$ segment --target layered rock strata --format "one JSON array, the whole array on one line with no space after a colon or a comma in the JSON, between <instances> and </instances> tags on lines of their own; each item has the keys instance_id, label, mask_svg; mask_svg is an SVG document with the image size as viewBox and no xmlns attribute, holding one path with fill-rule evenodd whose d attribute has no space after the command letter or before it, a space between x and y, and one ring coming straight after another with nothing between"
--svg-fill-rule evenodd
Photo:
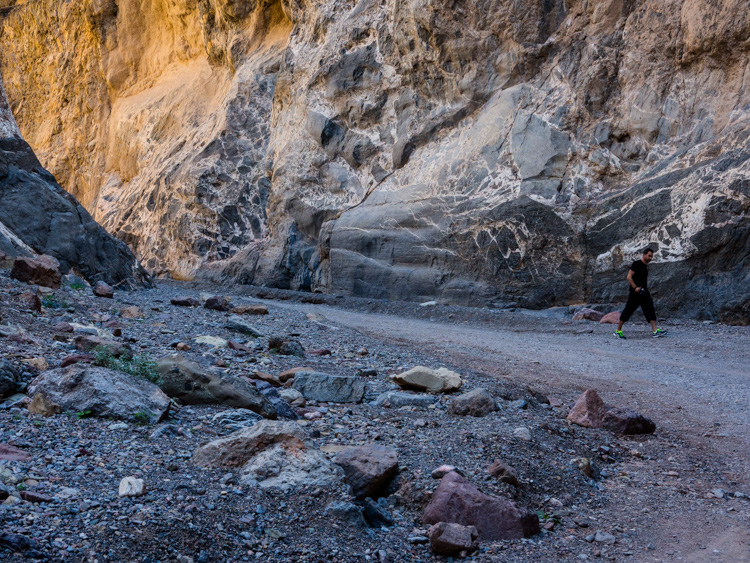
<instances>
[{"instance_id":1,"label":"layered rock strata","mask_svg":"<svg viewBox=\"0 0 750 563\"><path fill-rule=\"evenodd\" d=\"M750 55L750 12L746 1L650 0L459 1L283 0L249 4L217 0L83 0L52 9L50 0L6 1L2 12L1 64L19 125L46 163L110 231L131 244L154 272L189 278L205 270L218 279L374 297L539 307L589 300L624 300L627 265L647 243L658 247L651 283L662 310L739 322L750 322L750 148Z\"/></svg>"},{"instance_id":2,"label":"layered rock strata","mask_svg":"<svg viewBox=\"0 0 750 563\"><path fill-rule=\"evenodd\" d=\"M73 197L59 186L52 175L43 168L30 147L22 138L11 113L3 88L2 76L0 76L0 252L12 256L48 255L57 259L64 273L74 270L92 282L103 281L114 284L128 283L137 287L150 282L150 278L125 244L108 234Z\"/></svg>"}]
</instances>

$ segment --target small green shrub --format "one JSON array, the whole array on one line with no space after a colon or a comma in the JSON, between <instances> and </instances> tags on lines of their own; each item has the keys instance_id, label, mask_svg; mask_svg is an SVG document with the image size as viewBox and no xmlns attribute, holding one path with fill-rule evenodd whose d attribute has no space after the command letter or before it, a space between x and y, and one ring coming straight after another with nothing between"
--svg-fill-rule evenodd
<instances>
[{"instance_id":1,"label":"small green shrub","mask_svg":"<svg viewBox=\"0 0 750 563\"><path fill-rule=\"evenodd\" d=\"M72 289L78 291L82 290L86 288L86 286L78 282L73 282L68 286Z\"/></svg>"},{"instance_id":2,"label":"small green shrub","mask_svg":"<svg viewBox=\"0 0 750 563\"><path fill-rule=\"evenodd\" d=\"M135 413L134 418L136 424L141 425L145 425L149 424L151 420L151 415L147 412L142 410Z\"/></svg>"},{"instance_id":3,"label":"small green shrub","mask_svg":"<svg viewBox=\"0 0 750 563\"><path fill-rule=\"evenodd\" d=\"M99 366L124 372L144 379L158 385L163 383L158 373L156 362L151 361L147 353L134 356L123 355L118 358L114 357L106 347L99 346L93 350L95 358L93 364Z\"/></svg>"},{"instance_id":4,"label":"small green shrub","mask_svg":"<svg viewBox=\"0 0 750 563\"><path fill-rule=\"evenodd\" d=\"M43 307L51 309L66 309L69 307L69 303L63 298L58 298L55 294L50 294L44 296L41 300Z\"/></svg>"},{"instance_id":5,"label":"small green shrub","mask_svg":"<svg viewBox=\"0 0 750 563\"><path fill-rule=\"evenodd\" d=\"M91 410L84 410L75 413L76 418L80 420L81 419L89 418L91 416L92 412Z\"/></svg>"}]
</instances>

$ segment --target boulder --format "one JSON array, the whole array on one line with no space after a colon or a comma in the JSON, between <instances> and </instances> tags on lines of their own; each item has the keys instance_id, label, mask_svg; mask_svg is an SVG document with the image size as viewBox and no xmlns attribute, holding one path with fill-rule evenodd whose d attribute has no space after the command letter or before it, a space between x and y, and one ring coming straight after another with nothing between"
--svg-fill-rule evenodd
<instances>
[{"instance_id":1,"label":"boulder","mask_svg":"<svg viewBox=\"0 0 750 563\"><path fill-rule=\"evenodd\" d=\"M489 392L483 388L478 388L456 397L452 400L449 408L449 412L456 415L465 416L483 417L497 410L497 405L495 400Z\"/></svg>"},{"instance_id":2,"label":"boulder","mask_svg":"<svg viewBox=\"0 0 750 563\"><path fill-rule=\"evenodd\" d=\"M573 315L573 320L587 320L599 322L604 316L604 314L598 311L588 308L582 308Z\"/></svg>"},{"instance_id":3,"label":"boulder","mask_svg":"<svg viewBox=\"0 0 750 563\"><path fill-rule=\"evenodd\" d=\"M471 552L477 548L478 530L473 526L465 526L455 523L440 522L431 526L428 531L428 535L432 552L439 555L454 556L458 555L462 552Z\"/></svg>"},{"instance_id":4,"label":"boulder","mask_svg":"<svg viewBox=\"0 0 750 563\"><path fill-rule=\"evenodd\" d=\"M77 364L66 368L57 368L44 372L32 381L27 393L34 399L40 392L51 402L61 406L63 411L82 412L88 411L92 416L120 419L133 419L137 413L141 418L144 414L153 420L160 420L168 413L170 403L169 398L153 383L130 374L101 367L85 366Z\"/></svg>"},{"instance_id":5,"label":"boulder","mask_svg":"<svg viewBox=\"0 0 750 563\"><path fill-rule=\"evenodd\" d=\"M303 346L298 341L281 337L270 337L268 345L269 349L281 355L292 355L300 357L303 357L305 353Z\"/></svg>"},{"instance_id":6,"label":"boulder","mask_svg":"<svg viewBox=\"0 0 750 563\"><path fill-rule=\"evenodd\" d=\"M602 425L606 429L612 432L625 435L646 434L650 434L654 432L656 428L655 423L641 414L626 408L614 408L607 411L604 417Z\"/></svg>"},{"instance_id":7,"label":"boulder","mask_svg":"<svg viewBox=\"0 0 750 563\"><path fill-rule=\"evenodd\" d=\"M302 371L296 373L294 377L293 388L301 392L307 400L339 403L360 402L364 396L365 390L365 382L360 378L352 376L336 376L314 371Z\"/></svg>"},{"instance_id":8,"label":"boulder","mask_svg":"<svg viewBox=\"0 0 750 563\"><path fill-rule=\"evenodd\" d=\"M276 412L276 417L280 419L295 420L298 418L296 414L289 404L283 399L276 388L266 381L256 381L255 384L257 389L273 406Z\"/></svg>"},{"instance_id":9,"label":"boulder","mask_svg":"<svg viewBox=\"0 0 750 563\"><path fill-rule=\"evenodd\" d=\"M114 297L114 290L110 285L103 281L97 281L94 285L92 291L95 296L105 298L110 298L110 299Z\"/></svg>"},{"instance_id":10,"label":"boulder","mask_svg":"<svg viewBox=\"0 0 750 563\"><path fill-rule=\"evenodd\" d=\"M255 338L263 337L261 332L260 332L242 318L237 315L232 315L227 320L224 326L229 330L249 335Z\"/></svg>"},{"instance_id":11,"label":"boulder","mask_svg":"<svg viewBox=\"0 0 750 563\"><path fill-rule=\"evenodd\" d=\"M23 374L22 369L14 364L10 360L4 359L0 359L0 399L6 398L16 393L16 391L23 378Z\"/></svg>"},{"instance_id":12,"label":"boulder","mask_svg":"<svg viewBox=\"0 0 750 563\"><path fill-rule=\"evenodd\" d=\"M432 393L447 393L455 391L461 388L462 382L461 377L456 373L451 371L446 368L433 369L422 366L417 366L401 374L392 375L391 379L404 389L420 391L426 391Z\"/></svg>"},{"instance_id":13,"label":"boulder","mask_svg":"<svg viewBox=\"0 0 750 563\"><path fill-rule=\"evenodd\" d=\"M294 422L264 420L249 428L242 429L227 436L213 441L196 450L192 459L194 464L201 467L216 468L227 467L240 469L240 481L250 484L256 484L263 488L276 487L286 490L295 487L318 487L335 485L341 481L343 473L339 467L329 461L324 453L315 449L302 428Z\"/></svg>"},{"instance_id":14,"label":"boulder","mask_svg":"<svg viewBox=\"0 0 750 563\"><path fill-rule=\"evenodd\" d=\"M200 300L193 297L187 296L179 296L169 300L172 305L184 307L199 307L201 304Z\"/></svg>"},{"instance_id":15,"label":"boulder","mask_svg":"<svg viewBox=\"0 0 750 563\"><path fill-rule=\"evenodd\" d=\"M475 526L480 538L487 540L514 539L526 537L539 533L540 529L538 517L532 512L519 508L509 499L485 495L474 485L456 472L449 472L442 478L423 515L423 523L428 524L436 524L440 522L458 523L467 526Z\"/></svg>"},{"instance_id":16,"label":"boulder","mask_svg":"<svg viewBox=\"0 0 750 563\"><path fill-rule=\"evenodd\" d=\"M345 482L351 487L352 495L356 498L361 500L367 497L377 498L383 489L398 472L398 465L397 452L391 447L369 444L369 445L349 447L339 452L333 461L343 469Z\"/></svg>"},{"instance_id":17,"label":"boulder","mask_svg":"<svg viewBox=\"0 0 750 563\"><path fill-rule=\"evenodd\" d=\"M60 287L62 276L59 262L53 257L46 255L41 255L35 258L20 256L16 258L10 273L11 278L27 283L56 289Z\"/></svg>"},{"instance_id":18,"label":"boulder","mask_svg":"<svg viewBox=\"0 0 750 563\"><path fill-rule=\"evenodd\" d=\"M118 497L136 497L143 496L146 492L144 481L141 479L130 476L122 479L119 485L118 492Z\"/></svg>"},{"instance_id":19,"label":"boulder","mask_svg":"<svg viewBox=\"0 0 750 563\"><path fill-rule=\"evenodd\" d=\"M567 420L580 426L594 428L599 428L602 426L606 412L606 406L596 391L591 389L585 391L579 398L567 416Z\"/></svg>"},{"instance_id":20,"label":"boulder","mask_svg":"<svg viewBox=\"0 0 750 563\"><path fill-rule=\"evenodd\" d=\"M509 484L515 487L519 487L519 480L516 471L510 466L499 460L496 460L488 469L488 473L499 481Z\"/></svg>"},{"instance_id":21,"label":"boulder","mask_svg":"<svg viewBox=\"0 0 750 563\"><path fill-rule=\"evenodd\" d=\"M620 320L620 311L614 311L604 315L599 322L603 324L618 324Z\"/></svg>"},{"instance_id":22,"label":"boulder","mask_svg":"<svg viewBox=\"0 0 750 563\"><path fill-rule=\"evenodd\" d=\"M383 407L399 408L405 406L412 406L422 408L426 408L436 403L439 398L435 395L393 391L388 391L378 396L375 402L376 406Z\"/></svg>"},{"instance_id":23,"label":"boulder","mask_svg":"<svg viewBox=\"0 0 750 563\"><path fill-rule=\"evenodd\" d=\"M87 334L83 334L75 338L75 344L77 349L86 352L91 352L98 348L115 357L128 356L133 356L132 348L127 344Z\"/></svg>"},{"instance_id":24,"label":"boulder","mask_svg":"<svg viewBox=\"0 0 750 563\"><path fill-rule=\"evenodd\" d=\"M157 360L157 369L162 381L160 387L167 395L178 399L184 404L221 404L232 407L249 409L265 417L275 418L276 410L269 400L260 393L253 383L243 378L222 374L203 367L179 354L173 354Z\"/></svg>"},{"instance_id":25,"label":"boulder","mask_svg":"<svg viewBox=\"0 0 750 563\"><path fill-rule=\"evenodd\" d=\"M223 312L230 311L232 308L229 298L224 296L212 296L207 299L204 304L204 308L212 310L223 311Z\"/></svg>"}]
</instances>

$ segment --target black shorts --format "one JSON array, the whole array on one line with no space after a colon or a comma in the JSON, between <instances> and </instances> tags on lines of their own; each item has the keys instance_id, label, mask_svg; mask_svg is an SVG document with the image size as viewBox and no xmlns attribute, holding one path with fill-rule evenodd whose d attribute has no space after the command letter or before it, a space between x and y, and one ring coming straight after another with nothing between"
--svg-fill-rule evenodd
<instances>
[{"instance_id":1,"label":"black shorts","mask_svg":"<svg viewBox=\"0 0 750 563\"><path fill-rule=\"evenodd\" d=\"M635 311L636 311L640 306L647 321L656 321L656 316L653 301L651 296L646 289L640 293L636 293L631 290L625 307L620 316L620 320L623 322L627 322Z\"/></svg>"}]
</instances>

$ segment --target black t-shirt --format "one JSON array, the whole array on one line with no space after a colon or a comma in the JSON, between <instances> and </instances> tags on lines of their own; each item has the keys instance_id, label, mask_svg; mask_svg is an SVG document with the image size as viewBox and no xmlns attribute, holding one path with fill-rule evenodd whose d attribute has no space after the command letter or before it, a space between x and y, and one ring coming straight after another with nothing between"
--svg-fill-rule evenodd
<instances>
[{"instance_id":1,"label":"black t-shirt","mask_svg":"<svg viewBox=\"0 0 750 563\"><path fill-rule=\"evenodd\" d=\"M647 289L648 266L641 260L637 260L630 266L630 270L634 271L633 281L637 287Z\"/></svg>"}]
</instances>

